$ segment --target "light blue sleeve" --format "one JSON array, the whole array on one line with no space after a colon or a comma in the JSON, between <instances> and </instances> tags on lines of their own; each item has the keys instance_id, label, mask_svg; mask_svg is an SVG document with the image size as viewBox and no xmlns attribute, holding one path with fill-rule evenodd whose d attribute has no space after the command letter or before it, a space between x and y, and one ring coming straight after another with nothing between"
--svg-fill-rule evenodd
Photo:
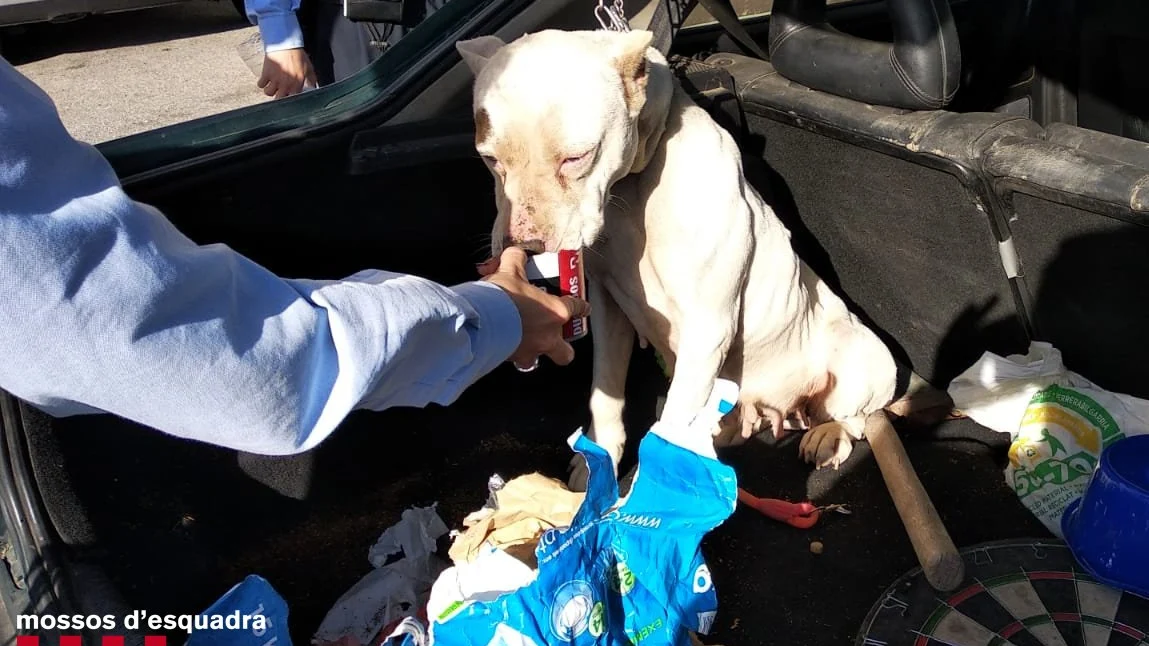
<instances>
[{"instance_id":1,"label":"light blue sleeve","mask_svg":"<svg viewBox=\"0 0 1149 646\"><path fill-rule=\"evenodd\" d=\"M300 0L245 0L245 10L249 21L258 27L265 52L272 52L286 49L301 48L305 45L296 13L300 6Z\"/></svg>"},{"instance_id":2,"label":"light blue sleeve","mask_svg":"<svg viewBox=\"0 0 1149 646\"><path fill-rule=\"evenodd\" d=\"M324 440L352 409L451 403L470 385L505 361L521 341L521 321L512 301L500 288L484 281L449 288L414 276L367 270L343 280L283 279L222 244L199 246L178 232L159 211L126 197L112 168L94 147L77 141L66 132L49 97L0 58L0 306L0 387L55 415L107 411L170 434L254 453L281 455L307 450Z\"/></svg>"}]
</instances>

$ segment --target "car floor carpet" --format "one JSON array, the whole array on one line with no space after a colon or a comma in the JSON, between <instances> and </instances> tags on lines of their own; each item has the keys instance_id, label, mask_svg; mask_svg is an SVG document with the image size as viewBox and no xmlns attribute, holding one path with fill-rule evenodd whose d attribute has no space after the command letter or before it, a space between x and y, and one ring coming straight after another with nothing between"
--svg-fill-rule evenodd
<instances>
[{"instance_id":1,"label":"car floor carpet","mask_svg":"<svg viewBox=\"0 0 1149 646\"><path fill-rule=\"evenodd\" d=\"M264 575L288 602L293 642L305 645L334 601L370 569L367 550L407 507L435 503L448 526L459 527L463 516L484 504L487 478L494 472L508 478L535 470L564 480L571 455L565 437L588 421L589 347L582 350L574 365L562 369L548 364L530 375L502 368L465 393L453 406L355 413L323 446L299 457L261 458L173 439L107 415L51 421L55 457L37 460L39 472L54 475L43 491L47 504L77 557L102 565L122 591L129 606L155 613L197 613L249 573ZM742 506L703 542L719 595L719 613L709 643L737 645L786 644L827 645L849 643L883 589L917 562L868 445L860 443L839 471L814 471L797 457L797 435L776 444L759 440L720 454L739 474L740 485L758 496L846 504L852 515L827 514L816 527L804 531L768 519ZM1048 536L1002 480L1006 444L1000 435L965 420L947 422L932 431L902 435L908 454L958 547L1004 538ZM655 401L666 385L650 353L638 353L629 377L627 419L631 429L646 429L653 420ZM631 439L623 469L632 465L638 441ZM809 549L815 539L825 546L819 555Z\"/></svg>"}]
</instances>

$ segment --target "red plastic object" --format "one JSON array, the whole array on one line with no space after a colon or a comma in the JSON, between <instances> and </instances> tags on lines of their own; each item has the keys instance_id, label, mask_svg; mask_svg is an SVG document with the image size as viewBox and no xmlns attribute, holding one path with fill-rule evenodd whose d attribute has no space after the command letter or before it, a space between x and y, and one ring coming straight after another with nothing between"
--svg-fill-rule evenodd
<instances>
[{"instance_id":1,"label":"red plastic object","mask_svg":"<svg viewBox=\"0 0 1149 646\"><path fill-rule=\"evenodd\" d=\"M815 525L819 519L822 512L810 502L794 503L779 499L759 498L747 492L742 488L738 488L738 500L745 505L772 519L780 521L801 529L807 529Z\"/></svg>"}]
</instances>

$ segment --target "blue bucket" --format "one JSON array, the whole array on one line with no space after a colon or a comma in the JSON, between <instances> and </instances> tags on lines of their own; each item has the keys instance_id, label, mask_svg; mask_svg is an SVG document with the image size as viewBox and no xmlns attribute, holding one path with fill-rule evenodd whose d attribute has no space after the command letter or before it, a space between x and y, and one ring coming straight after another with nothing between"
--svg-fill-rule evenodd
<instances>
[{"instance_id":1,"label":"blue bucket","mask_svg":"<svg viewBox=\"0 0 1149 646\"><path fill-rule=\"evenodd\" d=\"M1062 534L1076 560L1097 580L1112 587L1149 597L1149 435L1138 435L1119 440L1102 451L1099 465L1082 496L1068 505L1061 519Z\"/></svg>"}]
</instances>

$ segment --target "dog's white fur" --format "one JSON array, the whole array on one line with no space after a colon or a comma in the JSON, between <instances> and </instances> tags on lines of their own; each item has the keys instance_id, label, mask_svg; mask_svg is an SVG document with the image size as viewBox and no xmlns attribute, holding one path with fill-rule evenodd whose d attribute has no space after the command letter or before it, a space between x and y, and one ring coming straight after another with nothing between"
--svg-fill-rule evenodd
<instances>
[{"instance_id":1,"label":"dog's white fur","mask_svg":"<svg viewBox=\"0 0 1149 646\"><path fill-rule=\"evenodd\" d=\"M889 350L794 252L787 229L744 176L736 141L681 89L647 32L569 31L550 30L524 36L508 44L491 35L457 43L457 48L476 77L473 93L477 148L495 177L497 214L492 233L493 258L509 243L554 250L584 248L594 345L590 436L613 455L616 469L625 443L624 387L634 339L653 344L673 372L661 419L686 423L705 403L718 376L741 384L739 414L730 416L715 433L718 444L736 443L769 425L780 436L784 420L794 416L807 431L799 448L804 457L818 466L839 466L863 434L865 416L892 402L897 372Z\"/></svg>"}]
</instances>

